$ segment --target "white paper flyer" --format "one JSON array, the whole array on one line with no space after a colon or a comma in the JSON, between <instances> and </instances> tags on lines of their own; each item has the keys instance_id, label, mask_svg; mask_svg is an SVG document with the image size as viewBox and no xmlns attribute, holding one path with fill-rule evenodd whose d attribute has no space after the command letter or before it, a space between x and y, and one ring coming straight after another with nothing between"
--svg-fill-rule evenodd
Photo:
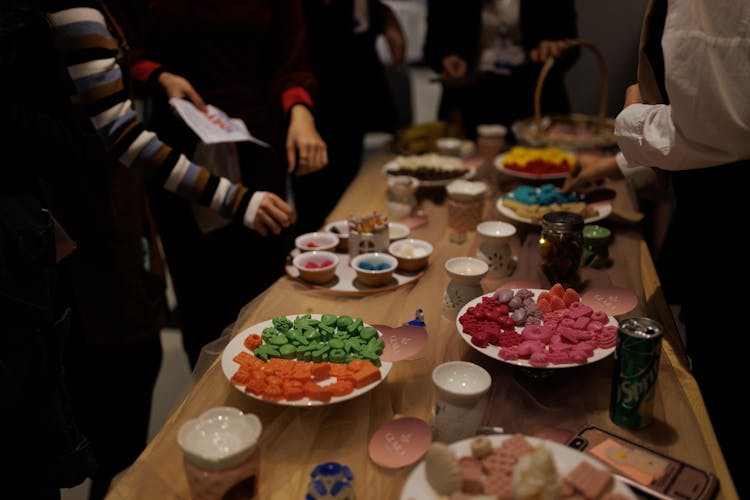
<instances>
[{"instance_id":1,"label":"white paper flyer","mask_svg":"<svg viewBox=\"0 0 750 500\"><path fill-rule=\"evenodd\" d=\"M252 136L241 119L233 119L220 109L209 104L207 113L202 112L191 102L185 99L178 99L174 98L169 101L171 105L187 125L196 133L203 143L208 144L227 142L236 142L249 141L268 148L268 144Z\"/></svg>"}]
</instances>

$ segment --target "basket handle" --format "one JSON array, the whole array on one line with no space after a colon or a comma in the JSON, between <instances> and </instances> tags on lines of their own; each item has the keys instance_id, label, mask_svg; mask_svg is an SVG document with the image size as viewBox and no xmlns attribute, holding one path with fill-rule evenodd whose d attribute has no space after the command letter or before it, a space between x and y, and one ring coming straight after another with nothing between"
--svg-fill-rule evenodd
<instances>
[{"instance_id":1,"label":"basket handle","mask_svg":"<svg viewBox=\"0 0 750 500\"><path fill-rule=\"evenodd\" d=\"M605 116L608 97L608 84L606 63L603 54L593 43L580 39L575 39L570 41L565 50L577 46L585 47L591 50L598 60L600 72L601 92L600 103L597 122L599 129L603 128L605 124ZM535 134L541 134L541 94L544 82L556 59L550 56L545 62L539 75L534 94L534 106Z\"/></svg>"}]
</instances>

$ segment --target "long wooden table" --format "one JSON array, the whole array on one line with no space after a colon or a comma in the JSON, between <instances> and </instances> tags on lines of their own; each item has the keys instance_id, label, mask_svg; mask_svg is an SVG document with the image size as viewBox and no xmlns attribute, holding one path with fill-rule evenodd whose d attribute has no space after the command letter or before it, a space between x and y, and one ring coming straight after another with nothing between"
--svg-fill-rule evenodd
<instances>
[{"instance_id":1,"label":"long wooden table","mask_svg":"<svg viewBox=\"0 0 750 500\"><path fill-rule=\"evenodd\" d=\"M586 425L596 425L688 463L714 472L720 480L719 498L733 498L737 496L698 389L687 368L684 351L646 244L636 226L609 221L600 222L614 229L615 238L609 248L614 265L604 270L583 269L583 278L589 283L631 288L639 297L639 305L626 316L648 316L661 322L665 330L654 412L654 422L641 431L629 431L614 425L608 417L612 363L611 357L586 366L556 371L551 377L535 379L504 363L488 358L468 346L457 333L454 320L444 317L441 311L442 295L449 281L443 265L451 257L473 255L478 241L475 233L463 244L449 242L445 205L425 201L422 205L430 223L413 231L412 236L432 242L435 249L425 274L418 280L390 292L364 296L333 296L284 276L240 311L233 334L250 325L281 315L304 313L328 313L361 316L367 323L397 325L413 318L416 309L422 307L430 341L417 359L395 363L387 379L373 390L357 398L333 405L309 408L288 407L257 401L234 389L223 375L218 358L203 360L210 364L136 462L115 480L108 499L190 498L176 435L180 425L211 407L229 405L260 416L264 426L260 454L259 499L303 498L311 470L317 464L334 460L351 467L358 499L396 499L413 466L395 470L381 468L368 460L367 443L377 428L397 416L414 416L429 422L435 395L431 380L432 369L443 361L463 359L482 365L492 373L491 404L484 424L503 427L507 431L533 435L547 429L560 429L573 432ZM390 156L384 152L369 159L328 220L335 220L376 210L386 212L386 183L380 169ZM512 279L540 279L536 266L538 228L519 223L514 252L520 261ZM634 202L624 183L614 182L616 208L635 209ZM485 218L502 219L489 199ZM484 280L485 292L493 291L498 283Z\"/></svg>"}]
</instances>

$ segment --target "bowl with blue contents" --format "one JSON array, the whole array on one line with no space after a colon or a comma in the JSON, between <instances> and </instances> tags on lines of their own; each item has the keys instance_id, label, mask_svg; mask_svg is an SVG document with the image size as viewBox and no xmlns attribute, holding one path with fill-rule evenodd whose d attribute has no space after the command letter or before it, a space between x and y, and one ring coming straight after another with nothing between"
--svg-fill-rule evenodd
<instances>
[{"instance_id":1,"label":"bowl with blue contents","mask_svg":"<svg viewBox=\"0 0 750 500\"><path fill-rule=\"evenodd\" d=\"M358 279L364 284L368 286L378 286L386 284L393 278L393 274L398 264L397 259L390 254L379 252L371 252L358 255L351 260L351 266L355 269Z\"/></svg>"}]
</instances>

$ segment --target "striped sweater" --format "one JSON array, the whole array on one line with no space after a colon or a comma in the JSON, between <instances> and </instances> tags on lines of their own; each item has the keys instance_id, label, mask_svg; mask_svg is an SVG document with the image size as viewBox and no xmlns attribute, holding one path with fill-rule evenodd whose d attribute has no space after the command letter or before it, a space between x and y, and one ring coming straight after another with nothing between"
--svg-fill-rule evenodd
<instances>
[{"instance_id":1,"label":"striped sweater","mask_svg":"<svg viewBox=\"0 0 750 500\"><path fill-rule=\"evenodd\" d=\"M103 14L93 3L79 2L83 6L48 12L55 31L56 41L73 84L73 104L88 118L109 154L126 166L142 172L148 181L157 183L170 191L198 202L213 209L223 216L232 218L252 227L254 211L248 209L252 193L245 187L212 174L162 142L153 132L146 130L138 118L123 82L123 69L119 64L120 45L109 29ZM52 2L71 6L76 2Z\"/></svg>"}]
</instances>

